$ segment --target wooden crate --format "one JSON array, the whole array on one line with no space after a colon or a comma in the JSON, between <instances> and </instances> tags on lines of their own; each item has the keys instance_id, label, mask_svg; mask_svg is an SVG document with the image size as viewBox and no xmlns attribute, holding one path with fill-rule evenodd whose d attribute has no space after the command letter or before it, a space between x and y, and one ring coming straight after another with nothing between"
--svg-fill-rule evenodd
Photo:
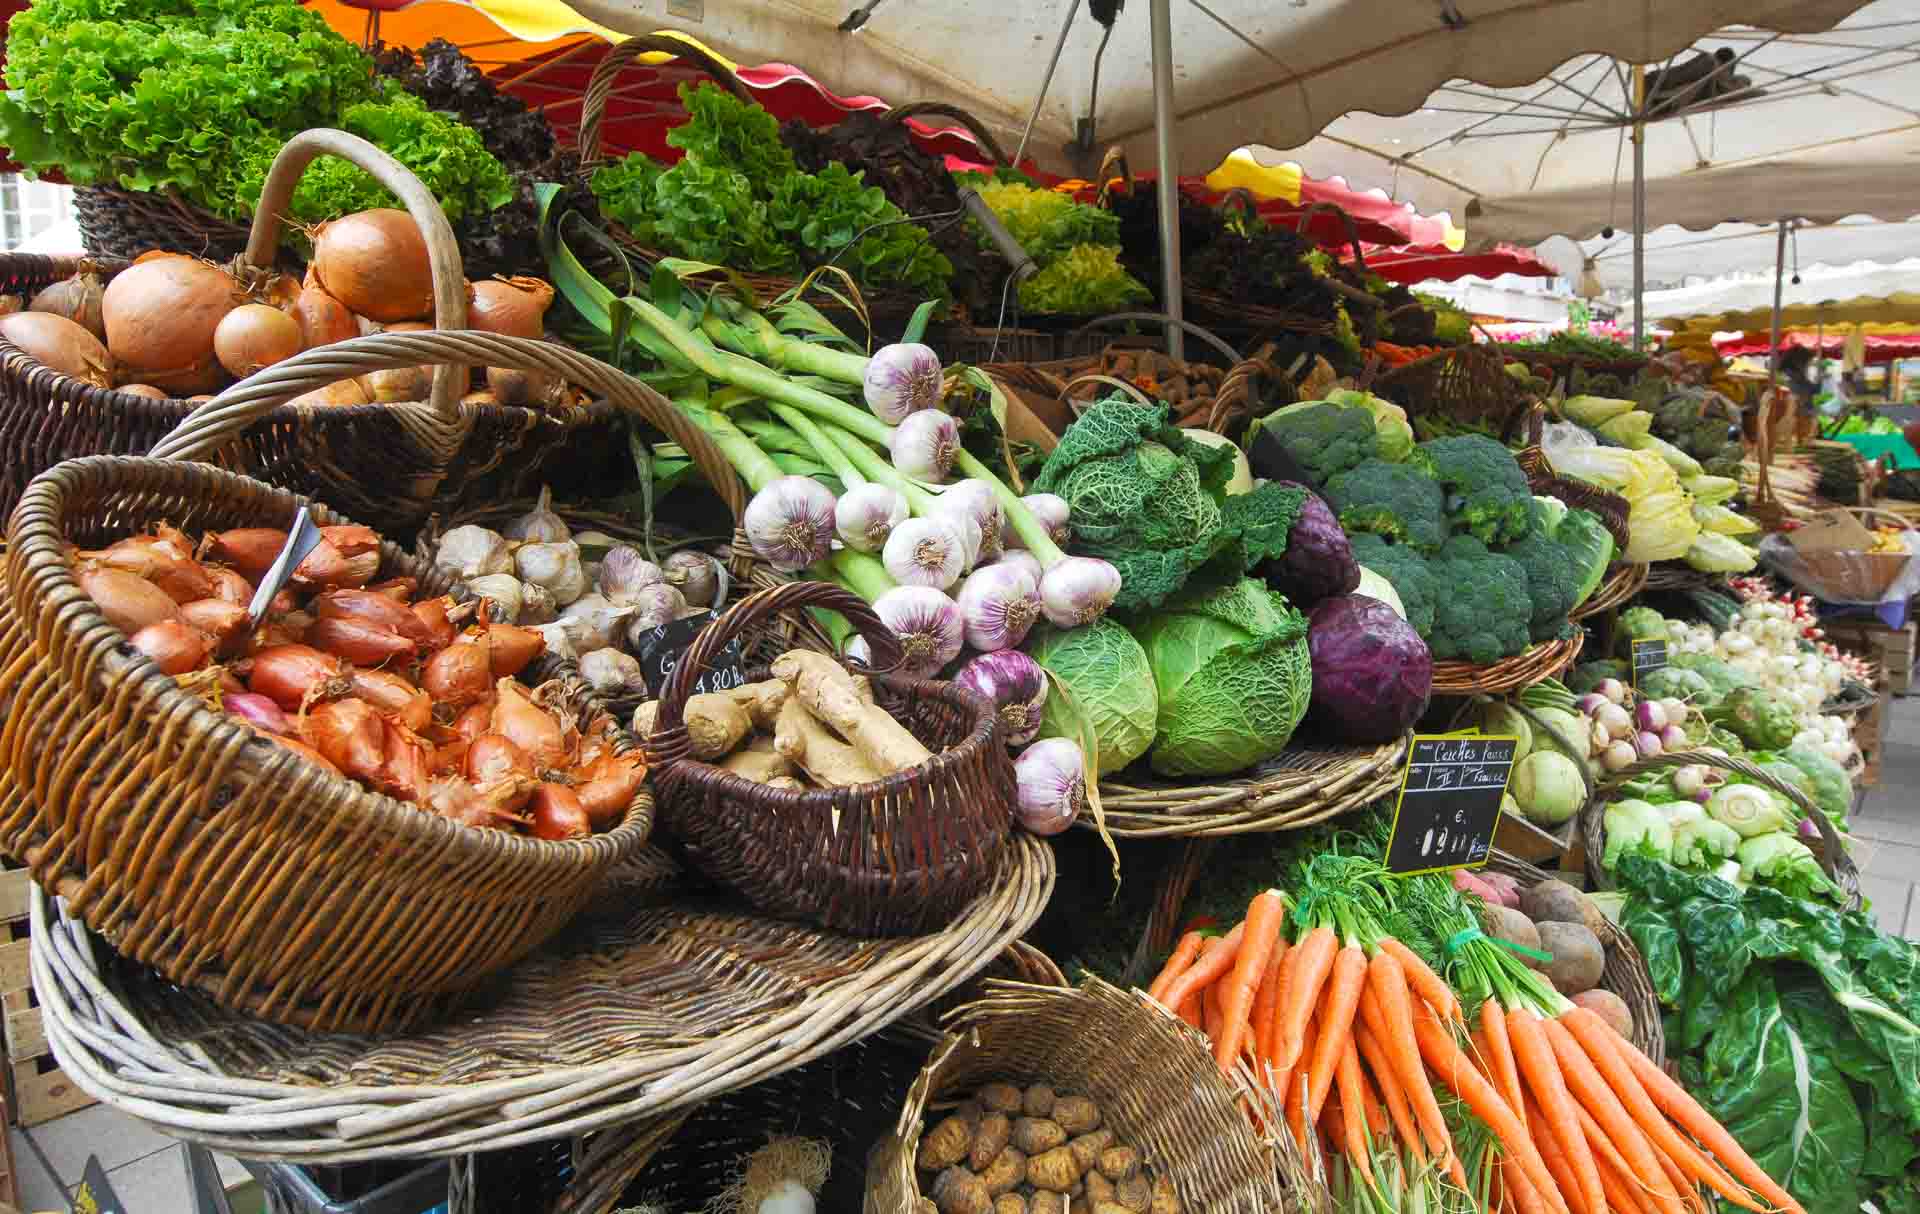
<instances>
[{"instance_id":1,"label":"wooden crate","mask_svg":"<svg viewBox=\"0 0 1920 1214\"><path fill-rule=\"evenodd\" d=\"M1851 619L1837 619L1822 624L1828 638L1841 648L1857 654L1884 667L1888 689L1895 694L1906 694L1910 688L1916 653L1916 633L1920 628L1913 621L1898 629L1890 629L1877 622Z\"/></svg>"},{"instance_id":2,"label":"wooden crate","mask_svg":"<svg viewBox=\"0 0 1920 1214\"><path fill-rule=\"evenodd\" d=\"M0 858L0 1039L6 1054L7 1120L26 1126L38 1125L96 1102L65 1076L50 1052L39 1007L32 991L30 967L30 925L27 917L28 871Z\"/></svg>"}]
</instances>

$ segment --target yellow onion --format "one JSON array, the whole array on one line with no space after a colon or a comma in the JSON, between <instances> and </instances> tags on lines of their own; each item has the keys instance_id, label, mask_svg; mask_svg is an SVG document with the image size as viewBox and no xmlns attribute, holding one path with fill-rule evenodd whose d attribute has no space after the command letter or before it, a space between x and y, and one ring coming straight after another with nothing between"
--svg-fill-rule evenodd
<instances>
[{"instance_id":1,"label":"yellow onion","mask_svg":"<svg viewBox=\"0 0 1920 1214\"><path fill-rule=\"evenodd\" d=\"M98 275L90 271L84 271L47 286L32 298L27 310L60 316L79 324L98 339L104 339L105 330L102 315L103 284Z\"/></svg>"},{"instance_id":2,"label":"yellow onion","mask_svg":"<svg viewBox=\"0 0 1920 1214\"><path fill-rule=\"evenodd\" d=\"M383 323L425 319L434 313L433 281L427 246L413 218L406 211L382 208L359 212L322 225L313 233L312 271L322 288L356 314Z\"/></svg>"},{"instance_id":3,"label":"yellow onion","mask_svg":"<svg viewBox=\"0 0 1920 1214\"><path fill-rule=\"evenodd\" d=\"M363 378L355 377L338 381L289 400L288 404L298 406L345 406L373 404L372 395Z\"/></svg>"},{"instance_id":4,"label":"yellow onion","mask_svg":"<svg viewBox=\"0 0 1920 1214\"><path fill-rule=\"evenodd\" d=\"M30 311L16 313L0 318L0 336L50 369L95 387L110 388L113 378L111 357L96 337L80 324L61 316L45 312Z\"/></svg>"},{"instance_id":5,"label":"yellow onion","mask_svg":"<svg viewBox=\"0 0 1920 1214\"><path fill-rule=\"evenodd\" d=\"M244 298L239 283L223 269L194 259L176 256L139 262L116 275L106 288L102 305L108 351L135 379L172 391L190 393L212 391L224 381L215 353L214 334L221 321Z\"/></svg>"},{"instance_id":6,"label":"yellow onion","mask_svg":"<svg viewBox=\"0 0 1920 1214\"><path fill-rule=\"evenodd\" d=\"M291 305L290 313L300 329L303 347L309 349L351 339L360 335L358 322L350 310L318 284L310 268L307 281Z\"/></svg>"},{"instance_id":7,"label":"yellow onion","mask_svg":"<svg viewBox=\"0 0 1920 1214\"><path fill-rule=\"evenodd\" d=\"M254 303L236 307L221 319L214 332L214 351L221 365L236 378L245 378L266 367L294 356L302 350L302 337L298 322L286 312L270 305Z\"/></svg>"},{"instance_id":8,"label":"yellow onion","mask_svg":"<svg viewBox=\"0 0 1920 1214\"><path fill-rule=\"evenodd\" d=\"M125 394L146 399L167 399L168 395L165 391L149 384L134 383L121 385L117 390Z\"/></svg>"},{"instance_id":9,"label":"yellow onion","mask_svg":"<svg viewBox=\"0 0 1920 1214\"><path fill-rule=\"evenodd\" d=\"M496 278L468 284L469 312L469 328L537 340L544 334L544 316L554 299L554 289L545 281L530 277Z\"/></svg>"}]
</instances>

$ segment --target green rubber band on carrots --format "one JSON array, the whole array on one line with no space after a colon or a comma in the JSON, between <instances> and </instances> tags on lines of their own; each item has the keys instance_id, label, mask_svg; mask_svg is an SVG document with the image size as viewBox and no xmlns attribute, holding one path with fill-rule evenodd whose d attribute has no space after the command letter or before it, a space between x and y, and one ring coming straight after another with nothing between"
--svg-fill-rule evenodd
<instances>
[{"instance_id":1,"label":"green rubber band on carrots","mask_svg":"<svg viewBox=\"0 0 1920 1214\"><path fill-rule=\"evenodd\" d=\"M1519 955L1549 964L1554 960L1553 954L1519 945L1511 941L1491 936L1478 927L1470 927L1457 933L1447 941L1443 947L1448 956L1456 956L1467 944L1480 939L1488 939Z\"/></svg>"}]
</instances>

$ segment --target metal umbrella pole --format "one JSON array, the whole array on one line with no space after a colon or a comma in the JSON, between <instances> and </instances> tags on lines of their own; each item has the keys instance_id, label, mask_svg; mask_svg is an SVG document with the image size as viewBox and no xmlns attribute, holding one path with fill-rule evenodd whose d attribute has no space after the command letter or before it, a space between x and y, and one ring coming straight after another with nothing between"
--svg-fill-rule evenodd
<instances>
[{"instance_id":1,"label":"metal umbrella pole","mask_svg":"<svg viewBox=\"0 0 1920 1214\"><path fill-rule=\"evenodd\" d=\"M1166 341L1169 357L1180 361L1184 356L1184 340L1181 253L1179 241L1179 195L1175 154L1172 46L1170 0L1150 0L1151 44L1157 162L1156 187L1162 261L1163 307L1170 322L1166 327Z\"/></svg>"},{"instance_id":2,"label":"metal umbrella pole","mask_svg":"<svg viewBox=\"0 0 1920 1214\"><path fill-rule=\"evenodd\" d=\"M1773 296L1771 324L1770 357L1770 387L1777 388L1781 356L1780 343L1781 337L1784 264L1788 230L1788 221L1783 219L1778 224L1776 247L1776 272Z\"/></svg>"},{"instance_id":3,"label":"metal umbrella pole","mask_svg":"<svg viewBox=\"0 0 1920 1214\"><path fill-rule=\"evenodd\" d=\"M1644 294L1645 276L1645 140L1646 87L1644 66L1636 66L1633 73L1635 122L1633 136L1633 185L1632 189L1634 330L1633 343L1636 352L1643 352L1645 345Z\"/></svg>"}]
</instances>

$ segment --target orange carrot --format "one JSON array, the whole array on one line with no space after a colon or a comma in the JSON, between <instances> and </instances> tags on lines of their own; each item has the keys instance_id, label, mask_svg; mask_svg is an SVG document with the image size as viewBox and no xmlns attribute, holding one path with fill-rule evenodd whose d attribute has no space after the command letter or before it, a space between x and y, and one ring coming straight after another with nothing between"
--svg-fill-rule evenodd
<instances>
[{"instance_id":1,"label":"orange carrot","mask_svg":"<svg viewBox=\"0 0 1920 1214\"><path fill-rule=\"evenodd\" d=\"M1283 1090L1285 1094L1285 1109L1288 1123L1293 1129L1296 1142L1304 1148L1306 1127L1313 1125L1313 1118L1308 1116L1307 1075L1305 1067L1290 1070ZM1317 1015L1310 1017L1304 1035L1310 1045L1317 1037L1320 1028Z\"/></svg>"},{"instance_id":2,"label":"orange carrot","mask_svg":"<svg viewBox=\"0 0 1920 1214\"><path fill-rule=\"evenodd\" d=\"M1347 1049L1352 1055L1354 1067L1363 1101L1363 1113L1370 1136L1383 1141L1388 1139L1392 1128L1375 1085L1361 1064L1356 1041L1350 1033Z\"/></svg>"},{"instance_id":3,"label":"orange carrot","mask_svg":"<svg viewBox=\"0 0 1920 1214\"><path fill-rule=\"evenodd\" d=\"M1511 1157L1502 1157L1497 1164L1504 1183L1504 1188L1517 1214L1545 1214L1548 1208L1537 1188L1532 1183L1518 1160Z\"/></svg>"},{"instance_id":4,"label":"orange carrot","mask_svg":"<svg viewBox=\"0 0 1920 1214\"><path fill-rule=\"evenodd\" d=\"M1638 1051L1589 1010L1577 1008L1559 1018L1655 1147L1673 1159L1690 1181L1702 1181L1730 1202L1752 1211L1764 1211L1750 1192L1699 1151L1657 1107L1619 1051L1623 1048Z\"/></svg>"},{"instance_id":5,"label":"orange carrot","mask_svg":"<svg viewBox=\"0 0 1920 1214\"><path fill-rule=\"evenodd\" d=\"M1399 1138L1422 1164L1426 1163L1427 1155L1403 1088L1385 1051L1366 1024L1357 1022L1353 1029L1355 1044L1370 1071L1387 1107L1388 1114Z\"/></svg>"},{"instance_id":6,"label":"orange carrot","mask_svg":"<svg viewBox=\"0 0 1920 1214\"><path fill-rule=\"evenodd\" d=\"M1244 934L1233 967L1218 997L1222 1006L1223 1032L1215 1041L1215 1060L1222 1070L1230 1070L1237 1063L1258 988L1262 983L1285 917L1285 900L1277 890L1267 889L1251 901L1243 926Z\"/></svg>"},{"instance_id":7,"label":"orange carrot","mask_svg":"<svg viewBox=\"0 0 1920 1214\"><path fill-rule=\"evenodd\" d=\"M1277 1004L1288 947L1284 937L1277 937L1273 943L1272 952L1261 978L1249 1016L1249 1034L1252 1039L1255 1074L1261 1073L1263 1062L1272 1055L1273 1024L1274 1010Z\"/></svg>"},{"instance_id":8,"label":"orange carrot","mask_svg":"<svg viewBox=\"0 0 1920 1214\"><path fill-rule=\"evenodd\" d=\"M1274 1002L1271 1008L1263 1040L1262 1054L1266 1067L1278 1075L1283 1075L1288 1069L1281 1061L1280 1052L1283 1048L1283 1022L1288 1006L1287 995L1294 985L1302 950L1299 942L1294 942L1279 958Z\"/></svg>"},{"instance_id":9,"label":"orange carrot","mask_svg":"<svg viewBox=\"0 0 1920 1214\"><path fill-rule=\"evenodd\" d=\"M1433 1157L1451 1166L1455 1160L1450 1137L1416 1047L1413 1008L1401 965L1390 953L1379 952L1371 959L1363 1004L1372 1001L1380 1024L1370 1026L1379 1045L1387 1052L1388 1058L1409 1099L1410 1106Z\"/></svg>"},{"instance_id":10,"label":"orange carrot","mask_svg":"<svg viewBox=\"0 0 1920 1214\"><path fill-rule=\"evenodd\" d=\"M1338 1060L1348 1044L1352 1023L1368 972L1368 958L1360 947L1350 944L1336 954L1320 1011L1320 1028L1309 1065L1309 1115L1313 1114L1324 1101L1334 1081Z\"/></svg>"},{"instance_id":11,"label":"orange carrot","mask_svg":"<svg viewBox=\"0 0 1920 1214\"><path fill-rule=\"evenodd\" d=\"M1300 1064L1304 1052L1303 1037L1307 1018L1319 1005L1322 990L1338 950L1338 941L1332 928L1323 926L1306 933L1295 950L1300 954L1285 999L1277 1050L1279 1065L1290 1068Z\"/></svg>"},{"instance_id":12,"label":"orange carrot","mask_svg":"<svg viewBox=\"0 0 1920 1214\"><path fill-rule=\"evenodd\" d=\"M1218 986L1207 986L1201 990L1202 1018L1205 1032L1210 1041L1218 1041L1223 1034L1223 1022L1224 1010L1220 1004Z\"/></svg>"},{"instance_id":13,"label":"orange carrot","mask_svg":"<svg viewBox=\"0 0 1920 1214\"><path fill-rule=\"evenodd\" d=\"M1211 985L1228 972L1233 965L1243 933L1244 924L1237 926L1225 936L1209 938L1204 944L1195 962L1168 985L1161 1000L1164 1006L1177 1007L1189 994Z\"/></svg>"},{"instance_id":14,"label":"orange carrot","mask_svg":"<svg viewBox=\"0 0 1920 1214\"><path fill-rule=\"evenodd\" d=\"M1573 1100L1539 1016L1529 1009L1515 1008L1506 1012L1506 1028L1516 1063L1529 1095L1538 1101L1545 1123L1578 1183L1579 1205L1596 1214L1603 1214L1607 1205L1596 1167L1573 1110ZM1490 1002L1482 1013L1499 1010ZM1568 1193L1569 1205L1575 1195Z\"/></svg>"},{"instance_id":15,"label":"orange carrot","mask_svg":"<svg viewBox=\"0 0 1920 1214\"><path fill-rule=\"evenodd\" d=\"M1577 1214L1591 1213L1583 1200L1578 1180L1564 1151L1560 1149L1558 1140L1552 1132L1537 1102L1529 1095L1522 1093L1522 1103L1529 1132L1560 1192Z\"/></svg>"},{"instance_id":16,"label":"orange carrot","mask_svg":"<svg viewBox=\"0 0 1920 1214\"><path fill-rule=\"evenodd\" d=\"M1194 1028L1204 1030L1203 1010L1200 993L1196 992L1181 1004L1176 1013L1185 1023Z\"/></svg>"},{"instance_id":17,"label":"orange carrot","mask_svg":"<svg viewBox=\"0 0 1920 1214\"><path fill-rule=\"evenodd\" d=\"M1523 1101L1523 1091L1505 1020L1497 1003L1491 1000L1482 1005L1480 1020L1485 1042L1488 1066L1492 1069L1497 1088L1502 1091L1509 1104L1517 1109Z\"/></svg>"},{"instance_id":18,"label":"orange carrot","mask_svg":"<svg viewBox=\"0 0 1920 1214\"><path fill-rule=\"evenodd\" d=\"M1426 1000L1443 1020L1465 1025L1464 1016L1459 1000L1448 983L1431 969L1419 955L1394 938L1384 936L1378 943L1378 947L1393 954L1402 966L1412 993Z\"/></svg>"},{"instance_id":19,"label":"orange carrot","mask_svg":"<svg viewBox=\"0 0 1920 1214\"><path fill-rule=\"evenodd\" d=\"M1539 1190L1543 1203L1557 1214L1570 1214L1567 1204L1557 1188L1523 1122L1459 1049L1443 1026L1431 1013L1417 1009L1411 1021L1420 1055L1445 1085L1469 1105L1525 1170L1528 1179Z\"/></svg>"},{"instance_id":20,"label":"orange carrot","mask_svg":"<svg viewBox=\"0 0 1920 1214\"><path fill-rule=\"evenodd\" d=\"M1156 976L1148 991L1149 997L1162 1001L1166 990L1173 980L1190 967L1203 947L1206 937L1197 931L1189 931L1182 937L1160 973Z\"/></svg>"},{"instance_id":21,"label":"orange carrot","mask_svg":"<svg viewBox=\"0 0 1920 1214\"><path fill-rule=\"evenodd\" d=\"M1619 1214L1653 1214L1644 1200L1638 1186L1627 1178L1627 1170L1622 1159L1620 1166L1600 1158L1597 1163L1603 1189L1609 1203L1609 1208ZM1595 1133L1600 1134L1596 1124Z\"/></svg>"},{"instance_id":22,"label":"orange carrot","mask_svg":"<svg viewBox=\"0 0 1920 1214\"><path fill-rule=\"evenodd\" d=\"M1349 1036L1344 1041L1336 1066L1345 1142L1348 1154L1371 1185L1373 1179L1364 1110L1368 1106L1355 1048Z\"/></svg>"},{"instance_id":23,"label":"orange carrot","mask_svg":"<svg viewBox=\"0 0 1920 1214\"><path fill-rule=\"evenodd\" d=\"M1684 1206L1677 1191L1671 1186L1651 1144L1563 1025L1548 1019L1540 1024L1570 1092L1591 1114L1631 1167L1631 1178L1645 1188L1654 1208L1664 1214L1682 1214Z\"/></svg>"}]
</instances>

